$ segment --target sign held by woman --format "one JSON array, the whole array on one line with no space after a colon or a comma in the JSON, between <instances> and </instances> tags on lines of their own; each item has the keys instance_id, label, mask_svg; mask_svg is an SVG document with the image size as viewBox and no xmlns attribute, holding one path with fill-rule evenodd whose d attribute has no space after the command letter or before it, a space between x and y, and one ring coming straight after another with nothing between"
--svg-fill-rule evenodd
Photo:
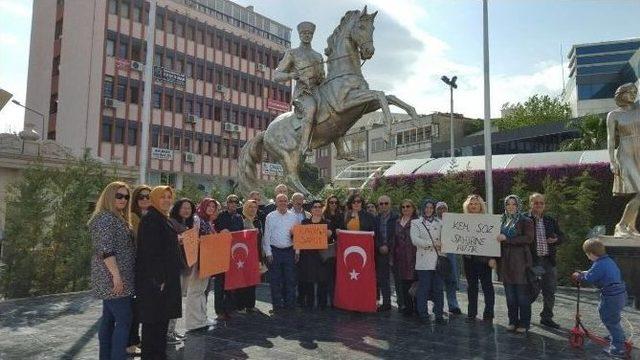
<instances>
[{"instance_id":1,"label":"sign held by woman","mask_svg":"<svg viewBox=\"0 0 640 360\"><path fill-rule=\"evenodd\" d=\"M500 257L500 244L497 240L497 237L500 233L501 216L497 215L471 214L446 213L443 215L442 240L442 252L447 253L495 257Z\"/></svg>"}]
</instances>

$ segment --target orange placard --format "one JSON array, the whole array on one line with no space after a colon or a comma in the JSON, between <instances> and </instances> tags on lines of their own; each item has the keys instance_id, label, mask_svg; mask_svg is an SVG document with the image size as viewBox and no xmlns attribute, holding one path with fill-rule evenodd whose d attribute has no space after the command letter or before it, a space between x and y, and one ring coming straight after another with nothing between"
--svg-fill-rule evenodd
<instances>
[{"instance_id":1,"label":"orange placard","mask_svg":"<svg viewBox=\"0 0 640 360\"><path fill-rule=\"evenodd\" d=\"M186 231L181 234L183 247L185 252L187 264L190 267L196 263L198 259L198 251L199 247L198 240L198 233L196 228L193 228Z\"/></svg>"},{"instance_id":2,"label":"orange placard","mask_svg":"<svg viewBox=\"0 0 640 360\"><path fill-rule=\"evenodd\" d=\"M199 273L199 277L202 278L226 272L229 268L230 264L230 253L232 236L229 232L208 235L200 237L200 250Z\"/></svg>"},{"instance_id":3,"label":"orange placard","mask_svg":"<svg viewBox=\"0 0 640 360\"><path fill-rule=\"evenodd\" d=\"M308 225L295 225L293 228L293 245L295 250L303 250L328 249L328 232L326 224L310 224Z\"/></svg>"}]
</instances>

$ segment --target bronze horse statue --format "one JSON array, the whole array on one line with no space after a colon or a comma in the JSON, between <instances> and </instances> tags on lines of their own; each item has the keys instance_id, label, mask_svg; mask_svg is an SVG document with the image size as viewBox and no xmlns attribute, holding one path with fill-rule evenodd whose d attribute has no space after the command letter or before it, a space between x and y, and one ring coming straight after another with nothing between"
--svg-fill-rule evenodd
<instances>
[{"instance_id":1,"label":"bronze horse statue","mask_svg":"<svg viewBox=\"0 0 640 360\"><path fill-rule=\"evenodd\" d=\"M381 109L390 133L392 118L389 105L394 105L404 110L415 122L419 120L414 108L396 97L377 90L371 90L361 71L361 60L366 61L374 55L373 37L374 21L377 11L368 15L366 5L363 10L355 10L347 11L334 31L327 41L326 55L327 73L326 79L318 86L316 97L308 97L303 101L318 101L314 119L304 120L313 122L310 149L316 149L332 143L336 146L338 159L350 160L343 136L363 115ZM262 189L261 181L257 176L257 165L261 163L264 150L270 155L272 160L282 164L286 176L285 180L293 189L306 195L310 195L309 191L302 185L298 174L300 162L304 161L299 150L299 144L301 137L299 126L295 126L299 120L293 110L277 116L264 131L259 133L245 144L240 152L238 166L238 180L241 192L246 194L250 191Z\"/></svg>"}]
</instances>

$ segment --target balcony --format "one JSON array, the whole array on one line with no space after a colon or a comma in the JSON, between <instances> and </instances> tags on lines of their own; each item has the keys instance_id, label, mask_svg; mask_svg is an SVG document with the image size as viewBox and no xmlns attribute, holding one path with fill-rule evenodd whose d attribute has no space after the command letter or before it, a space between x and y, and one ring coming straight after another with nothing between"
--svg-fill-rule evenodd
<instances>
[{"instance_id":1,"label":"balcony","mask_svg":"<svg viewBox=\"0 0 640 360\"><path fill-rule=\"evenodd\" d=\"M404 155L413 153L429 151L431 150L431 141L429 140L427 141L417 142L405 144L397 145L396 150L396 156L400 155Z\"/></svg>"}]
</instances>

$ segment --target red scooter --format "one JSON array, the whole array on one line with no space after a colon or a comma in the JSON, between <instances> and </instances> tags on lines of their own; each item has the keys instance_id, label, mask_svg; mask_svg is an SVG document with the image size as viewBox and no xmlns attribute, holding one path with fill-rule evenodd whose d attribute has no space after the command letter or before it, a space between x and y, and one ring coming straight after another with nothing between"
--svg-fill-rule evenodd
<instances>
[{"instance_id":1,"label":"red scooter","mask_svg":"<svg viewBox=\"0 0 640 360\"><path fill-rule=\"evenodd\" d=\"M569 339L570 345L574 348L583 348L585 337L589 339L593 342L601 346L606 347L610 346L610 340L606 338L596 335L587 330L587 329L582 322L580 316L580 288L581 290L580 282L577 282L577 302L575 320L576 320L575 325L570 331L570 335ZM633 348L633 343L630 341L625 341L626 358L631 359L631 352Z\"/></svg>"}]
</instances>

